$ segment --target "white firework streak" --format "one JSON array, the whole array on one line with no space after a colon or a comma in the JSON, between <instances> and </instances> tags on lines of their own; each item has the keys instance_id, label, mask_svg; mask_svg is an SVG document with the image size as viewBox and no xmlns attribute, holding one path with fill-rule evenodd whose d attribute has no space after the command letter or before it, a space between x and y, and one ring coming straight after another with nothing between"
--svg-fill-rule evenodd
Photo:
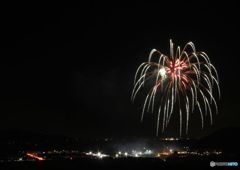
<instances>
[{"instance_id":1,"label":"white firework streak","mask_svg":"<svg viewBox=\"0 0 240 170\"><path fill-rule=\"evenodd\" d=\"M218 108L216 100L214 97L214 91L213 87L217 86L219 100L221 95L219 84L219 79L217 71L210 61L209 56L204 52L197 52L195 46L192 42L188 42L181 51L179 45L174 52L174 45L171 39L170 42L170 56L165 55L156 49L151 50L147 62L142 63L137 70L134 79L134 86L131 98L133 102L140 91L145 88L146 82L152 86L146 95L143 105L141 120L142 122L143 120L145 112L150 112L154 113L156 106L158 107L157 116L157 124L156 135L159 135L159 127L162 121L162 133L167 127L172 117L179 112L179 130L180 136L182 135L183 119L186 118L185 122L186 134L189 132L189 121L191 120L190 115L196 110L195 107L197 107L201 118L201 128L204 129L204 124L203 109L205 112L205 116L209 115L211 125L213 122L213 116L211 106L214 103L216 113L218 113ZM186 116L182 116L185 112Z\"/></svg>"}]
</instances>

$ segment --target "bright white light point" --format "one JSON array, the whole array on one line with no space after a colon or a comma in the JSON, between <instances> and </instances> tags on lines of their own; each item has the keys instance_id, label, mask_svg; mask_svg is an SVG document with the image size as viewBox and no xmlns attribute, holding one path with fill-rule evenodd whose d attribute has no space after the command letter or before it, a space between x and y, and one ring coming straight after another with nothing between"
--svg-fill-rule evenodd
<instances>
[{"instance_id":1,"label":"bright white light point","mask_svg":"<svg viewBox=\"0 0 240 170\"><path fill-rule=\"evenodd\" d=\"M171 154L173 151L171 148L170 150Z\"/></svg>"},{"instance_id":2,"label":"bright white light point","mask_svg":"<svg viewBox=\"0 0 240 170\"><path fill-rule=\"evenodd\" d=\"M129 154L126 152L123 154L126 156Z\"/></svg>"},{"instance_id":3,"label":"bright white light point","mask_svg":"<svg viewBox=\"0 0 240 170\"><path fill-rule=\"evenodd\" d=\"M138 157L138 154L135 154L135 157Z\"/></svg>"},{"instance_id":4,"label":"bright white light point","mask_svg":"<svg viewBox=\"0 0 240 170\"><path fill-rule=\"evenodd\" d=\"M166 71L164 67L160 69L159 72L162 77L165 77L166 75Z\"/></svg>"},{"instance_id":5,"label":"bright white light point","mask_svg":"<svg viewBox=\"0 0 240 170\"><path fill-rule=\"evenodd\" d=\"M122 154L120 150L118 153L120 156Z\"/></svg>"},{"instance_id":6,"label":"bright white light point","mask_svg":"<svg viewBox=\"0 0 240 170\"><path fill-rule=\"evenodd\" d=\"M97 154L100 158L101 154L99 151Z\"/></svg>"}]
</instances>

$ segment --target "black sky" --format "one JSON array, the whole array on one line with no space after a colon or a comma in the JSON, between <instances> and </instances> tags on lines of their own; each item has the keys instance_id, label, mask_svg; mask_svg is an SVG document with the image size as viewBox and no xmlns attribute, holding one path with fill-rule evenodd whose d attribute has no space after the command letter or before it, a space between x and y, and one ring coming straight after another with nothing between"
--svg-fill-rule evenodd
<instances>
[{"instance_id":1,"label":"black sky","mask_svg":"<svg viewBox=\"0 0 240 170\"><path fill-rule=\"evenodd\" d=\"M194 135L207 134L212 131L224 127L240 125L239 92L240 85L239 80L239 11L236 4L208 4L203 2L171 4L163 3L153 4L141 2L137 2L133 4L96 3L80 5L75 8L66 8L43 5L4 6L0 13L1 29L0 50L0 130L23 130L46 133L79 136L129 136L133 135L144 136L154 136L156 123L150 115L146 116L146 121L141 124L140 119L141 109L139 104L132 104L130 99L135 71L140 63L145 61L151 49L156 48L167 54L169 53L169 39L172 38L175 43L182 46L190 40L194 42L198 50L207 52L219 72L222 94L222 98L219 103L220 113L215 120L214 125ZM197 129L201 126L193 125L192 129ZM169 134L173 134L170 129Z\"/></svg>"}]
</instances>

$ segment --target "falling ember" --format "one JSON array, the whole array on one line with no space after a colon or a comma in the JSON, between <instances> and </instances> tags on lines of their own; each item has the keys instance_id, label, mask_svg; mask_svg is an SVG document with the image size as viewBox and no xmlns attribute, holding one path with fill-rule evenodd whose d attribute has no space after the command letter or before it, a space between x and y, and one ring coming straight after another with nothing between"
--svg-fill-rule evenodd
<instances>
[{"instance_id":1,"label":"falling ember","mask_svg":"<svg viewBox=\"0 0 240 170\"><path fill-rule=\"evenodd\" d=\"M166 56L159 51L155 49L151 51L147 62L142 63L138 68L135 75L133 92L132 93L132 101L134 101L136 96L140 90L147 82L152 84L150 91L146 95L142 111L141 121L143 121L144 113L148 111L154 112L156 105L158 106L157 113L157 125L156 136L159 132L159 125L162 124L162 132L165 130L169 123L173 114L179 113L179 118L180 136L182 135L183 113L187 114L183 117L186 117L186 135L188 132L188 128L190 113L194 112L195 107L198 109L201 117L201 126L204 127L204 114L209 117L212 125L213 119L211 104L214 104L216 113L218 112L217 104L213 94L213 88L216 84L219 98L220 98L220 92L218 74L214 66L212 65L208 56L205 52L197 52L193 43L188 41L181 52L179 45L174 52L174 45L170 39L170 56ZM157 56L156 60L152 59Z\"/></svg>"}]
</instances>

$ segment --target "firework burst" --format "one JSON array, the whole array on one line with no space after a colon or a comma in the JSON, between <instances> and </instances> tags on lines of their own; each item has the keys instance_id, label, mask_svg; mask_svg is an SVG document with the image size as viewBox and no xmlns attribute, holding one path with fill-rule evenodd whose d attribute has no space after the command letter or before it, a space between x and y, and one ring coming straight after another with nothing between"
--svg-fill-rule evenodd
<instances>
[{"instance_id":1,"label":"firework burst","mask_svg":"<svg viewBox=\"0 0 240 170\"><path fill-rule=\"evenodd\" d=\"M152 50L149 55L148 61L141 64L136 71L134 82L134 87L132 93L132 100L133 102L141 89L150 84L151 87L146 95L142 110L141 121L143 121L144 114L147 110L153 112L157 109L157 126L156 135L158 135L160 123L162 128L163 133L171 119L172 115L179 114L179 129L180 137L182 134L183 122L185 122L186 131L185 132L187 135L188 131L190 113L193 113L196 107L200 114L201 120L201 127L204 128L204 121L207 115L210 119L210 123L213 124L213 114L211 105L214 105L216 113L218 113L218 109L216 101L213 94L213 87L216 86L217 88L219 99L220 95L219 80L217 71L213 65L212 65L208 56L205 52L197 52L193 43L188 41L181 52L179 45L174 51L174 45L170 39L170 56L165 55L159 51L155 49Z\"/></svg>"}]
</instances>

